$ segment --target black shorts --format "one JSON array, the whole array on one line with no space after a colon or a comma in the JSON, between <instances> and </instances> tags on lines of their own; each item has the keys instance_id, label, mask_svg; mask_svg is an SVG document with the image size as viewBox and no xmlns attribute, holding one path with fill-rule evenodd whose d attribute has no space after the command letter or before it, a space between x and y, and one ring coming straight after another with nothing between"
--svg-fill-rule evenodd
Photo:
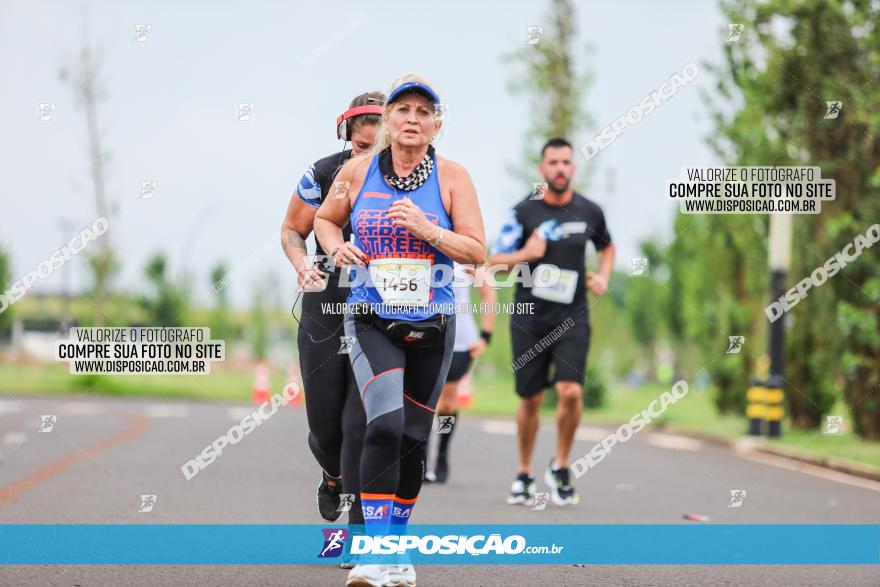
<instances>
[{"instance_id":1,"label":"black shorts","mask_svg":"<svg viewBox=\"0 0 880 587\"><path fill-rule=\"evenodd\" d=\"M456 382L466 375L469 370L472 363L472 359L469 351L454 351L450 368L446 380L448 382Z\"/></svg>"},{"instance_id":2,"label":"black shorts","mask_svg":"<svg viewBox=\"0 0 880 587\"><path fill-rule=\"evenodd\" d=\"M584 385L586 362L590 341L590 323L582 318L561 324L543 325L524 325L511 322L511 337L513 352L513 360L511 368L515 373L516 393L521 397L530 397L559 381L571 381ZM553 373L551 378L551 365Z\"/></svg>"}]
</instances>

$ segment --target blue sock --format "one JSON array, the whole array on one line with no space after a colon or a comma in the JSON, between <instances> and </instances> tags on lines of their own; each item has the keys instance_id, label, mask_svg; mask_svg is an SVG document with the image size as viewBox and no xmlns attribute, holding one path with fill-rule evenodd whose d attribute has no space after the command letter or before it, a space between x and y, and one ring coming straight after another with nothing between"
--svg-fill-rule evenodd
<instances>
[{"instance_id":1,"label":"blue sock","mask_svg":"<svg viewBox=\"0 0 880 587\"><path fill-rule=\"evenodd\" d=\"M361 492L361 497L364 521L365 534L369 536L383 536L389 534L389 526L391 522L391 518L392 506L394 497L393 494L385 494L365 493Z\"/></svg>"},{"instance_id":2,"label":"blue sock","mask_svg":"<svg viewBox=\"0 0 880 587\"><path fill-rule=\"evenodd\" d=\"M412 513L413 509L418 498L408 499L399 498L395 496L393 500L392 514L390 523L392 532L397 535L403 535L407 533L407 525Z\"/></svg>"}]
</instances>

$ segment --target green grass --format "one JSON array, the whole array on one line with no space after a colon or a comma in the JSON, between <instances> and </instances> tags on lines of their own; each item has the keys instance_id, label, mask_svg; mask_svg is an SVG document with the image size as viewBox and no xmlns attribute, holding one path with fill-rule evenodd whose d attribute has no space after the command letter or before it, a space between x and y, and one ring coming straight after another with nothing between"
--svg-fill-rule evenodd
<instances>
[{"instance_id":1,"label":"green grass","mask_svg":"<svg viewBox=\"0 0 880 587\"><path fill-rule=\"evenodd\" d=\"M9 393L57 395L63 394L102 395L173 398L195 398L235 402L250 402L253 374L218 370L204 376L166 375L73 376L69 374L65 365L51 365L33 366L0 364L0 392ZM670 408L659 421L652 423L727 438L734 438L744 435L746 428L746 419L736 416L719 416L715 411L711 391L698 391L692 388L688 395ZM880 444L862 440L850 432L837 436L824 436L818 431L795 430L786 425L784 436L773 442L782 447L821 457L843 459L880 467ZM475 372L474 387L474 401L468 412L488 416L514 416L518 401L514 391L512 373L497 367L497 363L480 361ZM605 406L585 411L584 423L615 425L627 421L668 388L658 385L648 385L634 390L620 384L611 384L608 389ZM276 372L271 379L271 392L280 393L287 380L283 373ZM845 405L838 405L833 413L846 413ZM552 416L553 408L545 408L545 413Z\"/></svg>"},{"instance_id":2,"label":"green grass","mask_svg":"<svg viewBox=\"0 0 880 587\"><path fill-rule=\"evenodd\" d=\"M70 375L66 365L42 365L38 367L22 365L0 364L0 392L45 395L70 394L131 396L136 397L192 398L215 399L224 401L247 402L251 397L253 378L250 374L225 371L217 371L204 376L190 375L120 375L112 376L90 375ZM282 373L276 373L271 377L270 388L273 393L280 393L287 380Z\"/></svg>"}]
</instances>

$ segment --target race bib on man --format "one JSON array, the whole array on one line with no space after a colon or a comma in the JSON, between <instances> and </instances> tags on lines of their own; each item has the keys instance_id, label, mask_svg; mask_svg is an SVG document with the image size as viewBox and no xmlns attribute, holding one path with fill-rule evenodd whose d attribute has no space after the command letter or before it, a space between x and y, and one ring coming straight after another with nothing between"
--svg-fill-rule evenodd
<instances>
[{"instance_id":1,"label":"race bib on man","mask_svg":"<svg viewBox=\"0 0 880 587\"><path fill-rule=\"evenodd\" d=\"M534 285L531 292L534 297L562 304L570 304L573 300L577 285L578 277L577 272L573 270L559 269L559 279L554 285ZM544 271L550 269L544 265L539 265L532 274L537 275L545 274Z\"/></svg>"},{"instance_id":2,"label":"race bib on man","mask_svg":"<svg viewBox=\"0 0 880 587\"><path fill-rule=\"evenodd\" d=\"M417 306L427 306L429 301L430 285L430 274L431 262L427 259L415 259L387 258L385 259L372 259L369 264L370 277L374 286L385 304L390 305Z\"/></svg>"}]
</instances>

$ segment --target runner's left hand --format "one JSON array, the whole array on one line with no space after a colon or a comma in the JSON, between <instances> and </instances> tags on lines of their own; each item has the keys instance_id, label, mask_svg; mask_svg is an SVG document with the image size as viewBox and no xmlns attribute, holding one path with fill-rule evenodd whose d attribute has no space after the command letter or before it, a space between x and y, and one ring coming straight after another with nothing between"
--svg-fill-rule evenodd
<instances>
[{"instance_id":1,"label":"runner's left hand","mask_svg":"<svg viewBox=\"0 0 880 587\"><path fill-rule=\"evenodd\" d=\"M593 294L597 296L603 295L608 290L608 280L600 274L587 271L587 289Z\"/></svg>"},{"instance_id":2,"label":"runner's left hand","mask_svg":"<svg viewBox=\"0 0 880 587\"><path fill-rule=\"evenodd\" d=\"M436 225L428 221L422 210L407 196L393 203L386 214L392 221L395 226L402 226L415 236L424 240L430 240L436 230Z\"/></svg>"},{"instance_id":3,"label":"runner's left hand","mask_svg":"<svg viewBox=\"0 0 880 587\"><path fill-rule=\"evenodd\" d=\"M301 292L320 292L325 290L327 286L327 282L326 275L317 267L313 265L303 266L302 270L297 272L298 285Z\"/></svg>"}]
</instances>

